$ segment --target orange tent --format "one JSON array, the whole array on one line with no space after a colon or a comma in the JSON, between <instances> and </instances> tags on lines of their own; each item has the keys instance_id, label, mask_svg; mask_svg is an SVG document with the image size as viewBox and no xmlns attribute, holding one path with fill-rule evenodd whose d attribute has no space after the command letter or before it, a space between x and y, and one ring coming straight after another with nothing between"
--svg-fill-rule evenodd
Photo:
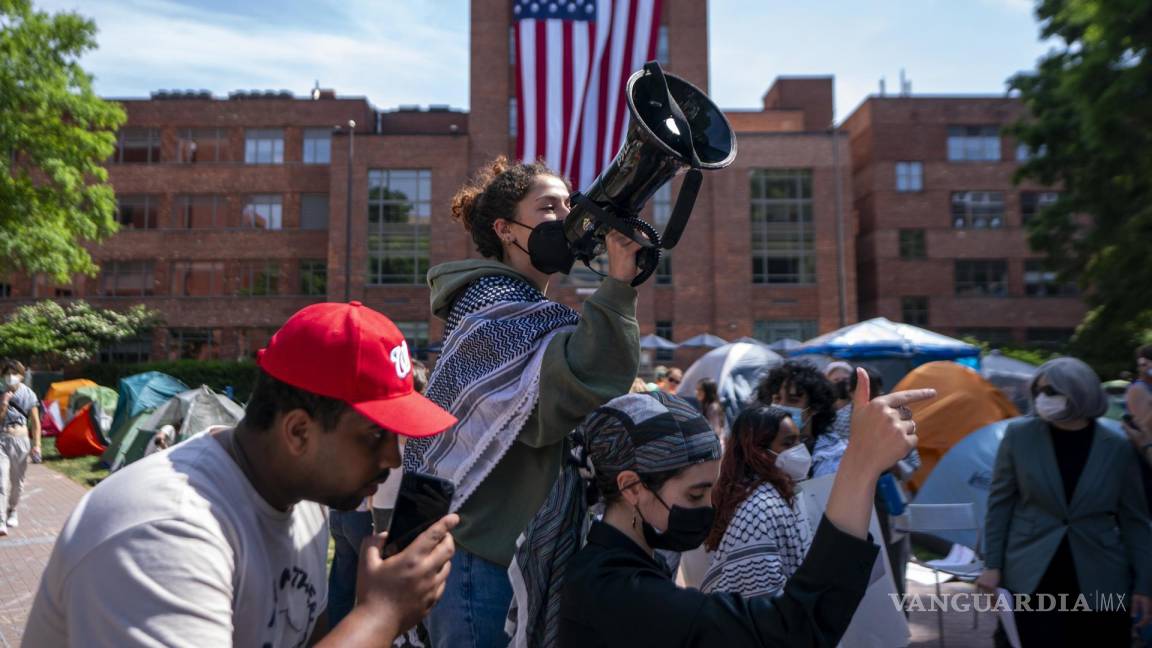
<instances>
[{"instance_id":1,"label":"orange tent","mask_svg":"<svg viewBox=\"0 0 1152 648\"><path fill-rule=\"evenodd\" d=\"M938 361L921 365L905 376L891 391L925 388L935 388L938 394L936 398L910 405L915 417L919 439L918 449L922 462L921 468L911 477L910 484L913 490L918 489L943 455L955 444L970 433L990 423L1020 415L1016 407L1002 392L972 369L950 361Z\"/></svg>"},{"instance_id":2,"label":"orange tent","mask_svg":"<svg viewBox=\"0 0 1152 648\"><path fill-rule=\"evenodd\" d=\"M58 403L62 414L68 412L68 406L72 395L78 388L97 386L97 383L87 379L74 379L52 383L43 400L47 403L54 401Z\"/></svg>"},{"instance_id":3,"label":"orange tent","mask_svg":"<svg viewBox=\"0 0 1152 648\"><path fill-rule=\"evenodd\" d=\"M62 457L68 458L84 456L101 456L106 448L100 441L100 436L97 430L97 423L93 420L92 405L88 404L81 409L57 436L56 443L57 450Z\"/></svg>"}]
</instances>

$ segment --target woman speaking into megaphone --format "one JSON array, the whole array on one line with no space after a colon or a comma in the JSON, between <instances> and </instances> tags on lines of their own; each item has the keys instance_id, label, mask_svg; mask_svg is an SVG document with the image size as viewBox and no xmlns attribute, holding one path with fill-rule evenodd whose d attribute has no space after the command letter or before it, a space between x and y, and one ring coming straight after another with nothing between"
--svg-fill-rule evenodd
<instances>
[{"instance_id":1,"label":"woman speaking into megaphone","mask_svg":"<svg viewBox=\"0 0 1152 648\"><path fill-rule=\"evenodd\" d=\"M639 353L636 290L630 284L638 273L636 255L641 246L617 230L605 237L610 272L578 312L545 297L552 274L571 268L572 258L562 224L570 209L568 183L543 164L513 164L500 156L457 192L452 204L453 216L463 224L484 259L455 261L433 267L428 274L433 312L446 322L444 348L428 386L427 396L459 418L458 425L439 436L409 441L405 451L405 469L434 474L457 485L452 508L462 519L454 534L457 546L445 593L426 621L434 646L455 648L507 646L504 623L513 593L507 575L519 535L545 501L562 463L565 437L585 415L615 397L627 393L637 373Z\"/></svg>"}]
</instances>

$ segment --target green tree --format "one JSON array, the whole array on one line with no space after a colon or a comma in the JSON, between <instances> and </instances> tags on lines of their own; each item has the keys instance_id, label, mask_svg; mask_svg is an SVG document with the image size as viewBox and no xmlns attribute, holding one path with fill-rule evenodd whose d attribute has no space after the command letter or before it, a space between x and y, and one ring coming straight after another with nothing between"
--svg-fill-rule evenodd
<instances>
[{"instance_id":1,"label":"green tree","mask_svg":"<svg viewBox=\"0 0 1152 648\"><path fill-rule=\"evenodd\" d=\"M1030 178L1060 188L1060 198L1029 223L1029 235L1033 248L1046 253L1065 276L1078 280L1092 310L1078 331L1071 349L1102 369L1131 363L1131 347L1152 322L1152 261L1149 256L1152 239L1152 58L1152 0L1041 0L1036 9L1042 36L1057 46L1038 62L1036 71L1019 74L1010 80L1011 87L1019 91L1028 115L1010 130L1033 152L1033 157L1019 170L1018 179Z\"/></svg>"},{"instance_id":2,"label":"green tree","mask_svg":"<svg viewBox=\"0 0 1152 648\"><path fill-rule=\"evenodd\" d=\"M141 305L137 305L122 313L116 311L96 308L83 301L75 301L64 306L48 300L18 308L0 326L0 356L16 358L30 362L38 368L58 368L88 361L109 344L138 336L160 323L159 313Z\"/></svg>"},{"instance_id":3,"label":"green tree","mask_svg":"<svg viewBox=\"0 0 1152 648\"><path fill-rule=\"evenodd\" d=\"M74 13L50 14L33 10L29 0L0 0L0 272L46 273L65 283L76 273L94 274L97 269L82 243L101 240L117 230L115 197L102 164L115 151L115 132L126 118L119 104L103 101L92 90L90 76L79 66L78 57L95 46L95 24Z\"/></svg>"}]
</instances>

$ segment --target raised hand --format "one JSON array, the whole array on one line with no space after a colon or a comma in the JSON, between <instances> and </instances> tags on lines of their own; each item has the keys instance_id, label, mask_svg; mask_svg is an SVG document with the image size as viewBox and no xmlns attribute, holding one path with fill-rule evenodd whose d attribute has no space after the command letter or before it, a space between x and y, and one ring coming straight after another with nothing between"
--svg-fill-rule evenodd
<instances>
[{"instance_id":1,"label":"raised hand","mask_svg":"<svg viewBox=\"0 0 1152 648\"><path fill-rule=\"evenodd\" d=\"M850 439L843 461L857 463L874 479L902 459L915 447L917 442L916 424L907 405L935 397L935 389L920 389L897 392L870 399L870 386L867 371L857 367L857 388L853 396L853 408Z\"/></svg>"}]
</instances>

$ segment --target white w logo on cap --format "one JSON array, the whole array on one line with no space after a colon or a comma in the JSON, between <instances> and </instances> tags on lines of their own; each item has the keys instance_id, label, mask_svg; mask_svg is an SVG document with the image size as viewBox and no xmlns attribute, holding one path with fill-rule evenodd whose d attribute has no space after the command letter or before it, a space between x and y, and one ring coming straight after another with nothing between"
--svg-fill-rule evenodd
<instances>
[{"instance_id":1,"label":"white w logo on cap","mask_svg":"<svg viewBox=\"0 0 1152 648\"><path fill-rule=\"evenodd\" d=\"M407 377L411 371L411 360L406 341L403 341L401 345L393 348L390 353L390 358L395 368L398 377L402 379Z\"/></svg>"}]
</instances>

